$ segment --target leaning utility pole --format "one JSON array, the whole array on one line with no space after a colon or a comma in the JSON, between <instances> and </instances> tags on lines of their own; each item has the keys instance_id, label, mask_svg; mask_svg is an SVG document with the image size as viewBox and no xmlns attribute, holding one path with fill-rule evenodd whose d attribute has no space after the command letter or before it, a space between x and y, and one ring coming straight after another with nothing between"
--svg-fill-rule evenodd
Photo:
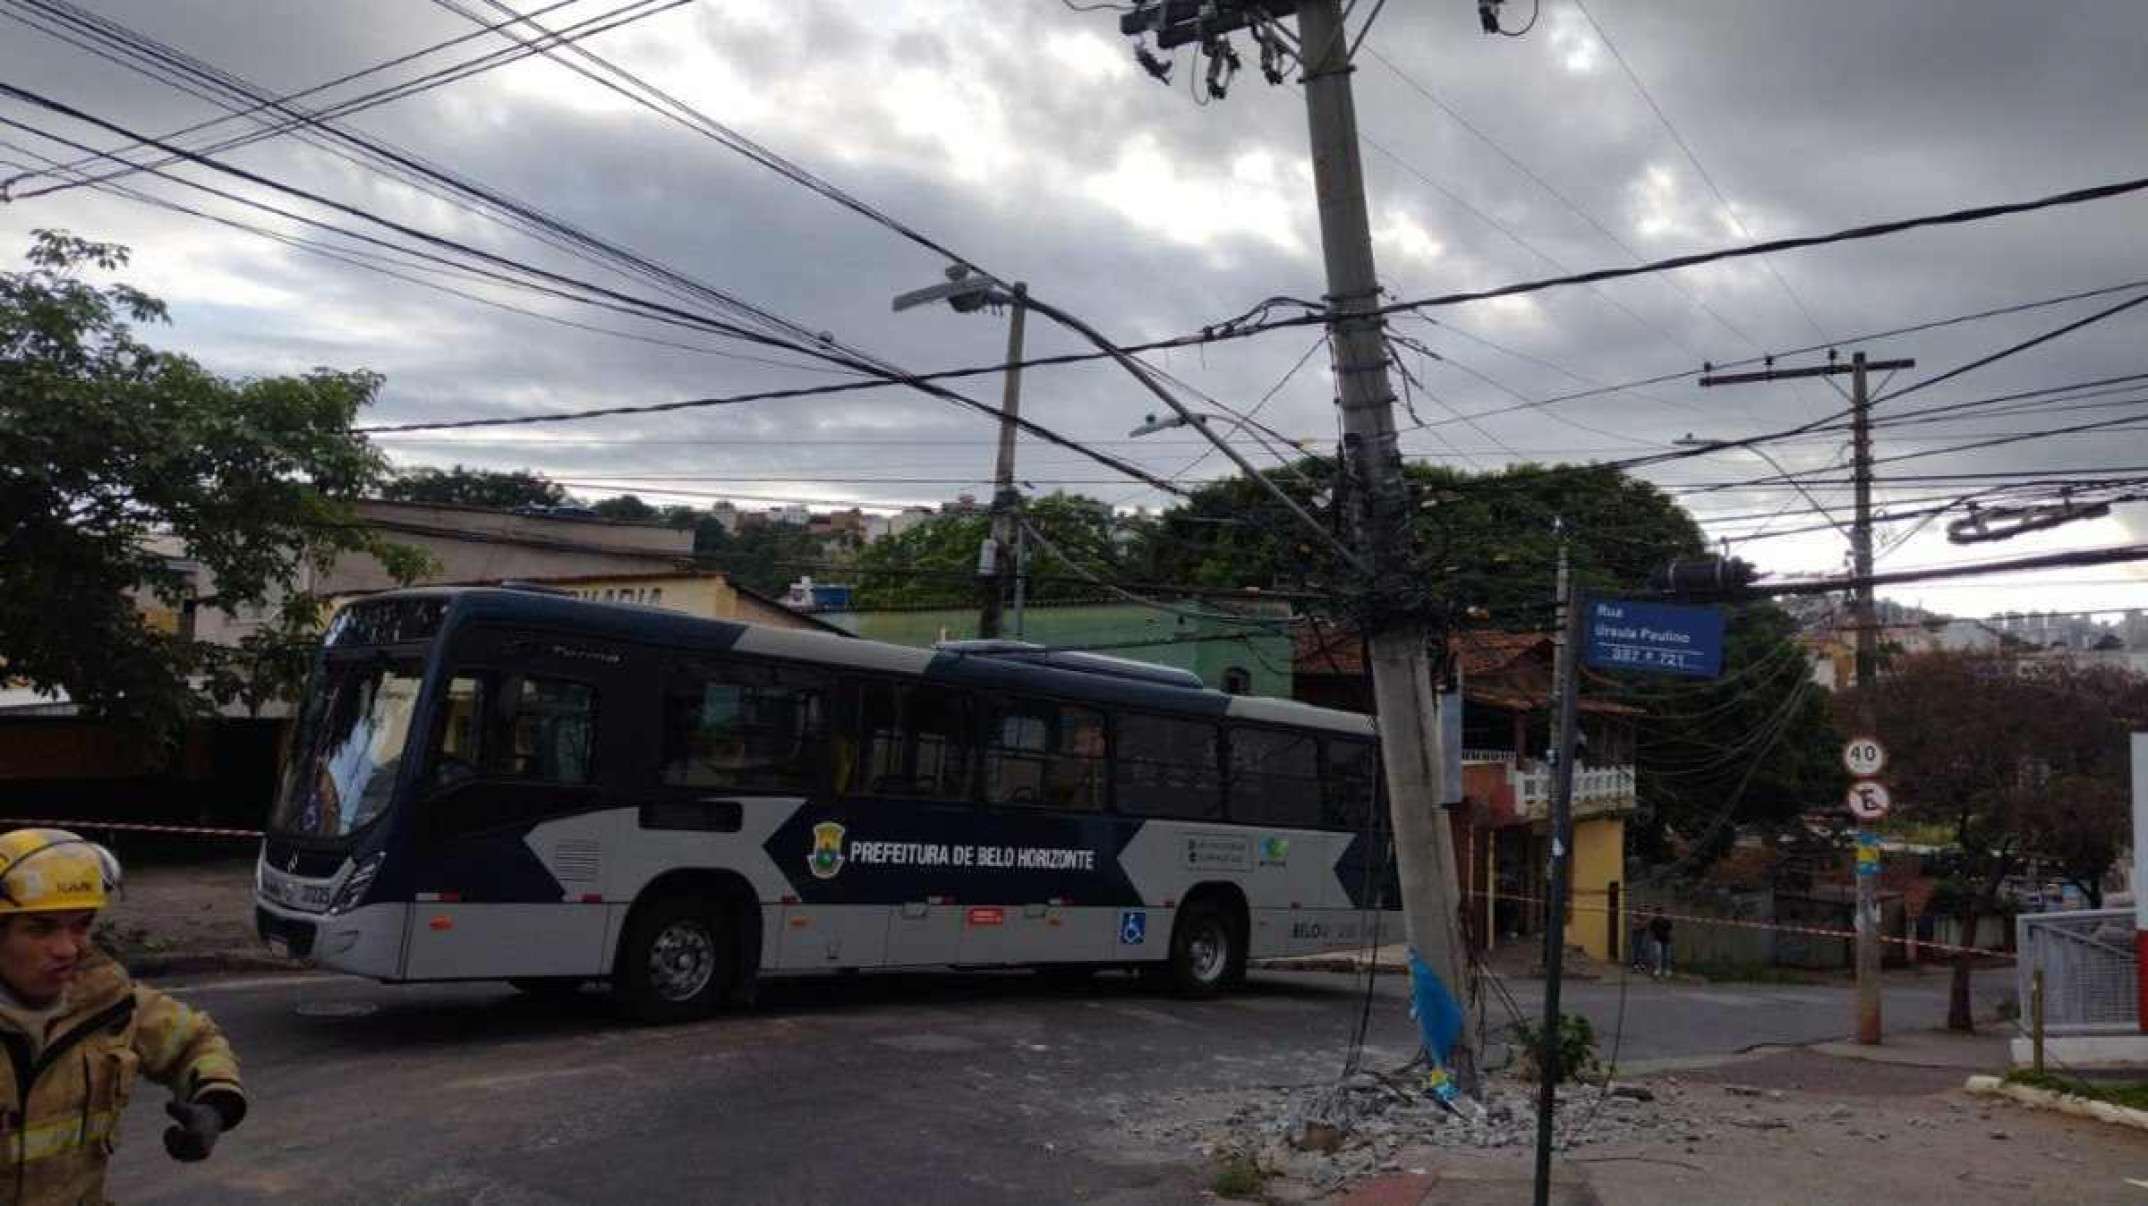
<instances>
[{"instance_id":1,"label":"leaning utility pole","mask_svg":"<svg viewBox=\"0 0 2148 1206\"><path fill-rule=\"evenodd\" d=\"M1868 374L1872 370L1889 371L1915 367L1912 358L1870 362L1861 350L1845 366L1832 359L1825 366L1731 374L1704 374L1698 384L1708 386L1851 374L1852 382L1851 406L1855 511L1850 534L1853 560L1852 620L1855 637L1855 681L1861 691L1870 687L1876 679L1877 624L1872 577L1871 453ZM1861 863L1856 874L1855 957L1857 992L1857 1042L1868 1045L1879 1044L1882 1034L1878 878ZM1861 820L1856 838L1860 851L1877 849L1877 838ZM1868 714L1861 717L1862 731L1871 733L1874 719ZM1737 446L1734 440L1722 444L1724 448Z\"/></svg>"},{"instance_id":2,"label":"leaning utility pole","mask_svg":"<svg viewBox=\"0 0 2148 1206\"><path fill-rule=\"evenodd\" d=\"M1434 635L1408 601L1420 586L1410 565L1411 521L1394 418L1395 395L1390 384L1364 186L1345 32L1339 0L1303 0L1297 8L1314 177L1326 271L1332 351L1340 394L1346 471L1353 475L1363 515L1360 544L1370 577L1366 602L1368 652L1391 812L1407 939L1452 999L1464 1025L1447 1061L1466 1088L1474 1087L1473 1025L1467 1015L1467 948L1463 931L1453 834L1445 810L1444 755L1429 645Z\"/></svg>"},{"instance_id":3,"label":"leaning utility pole","mask_svg":"<svg viewBox=\"0 0 2148 1206\"><path fill-rule=\"evenodd\" d=\"M1239 63L1229 35L1246 30L1259 46L1261 71L1272 85L1285 82L1284 64L1293 56L1301 62L1326 275L1331 350L1342 412L1344 469L1359 512L1355 550L1339 546L1340 558L1356 575L1391 815L1406 938L1434 982L1412 986L1431 1057L1465 1089L1475 1089L1477 1068L1470 1041L1477 1028L1468 1003L1468 953L1462 927L1453 834L1446 813L1444 742L1429 645L1437 638L1422 618L1422 581L1411 565L1412 515L1402 471L1365 196L1350 77L1351 47L1338 0L1135 0L1119 20L1121 32L1137 39L1136 59L1152 76L1167 83L1173 67L1137 42L1152 34L1159 49L1195 44L1208 59L1207 95L1221 100ZM1218 447L1302 523L1321 526L1221 441ZM1123 355L1120 360L1188 423L1194 417ZM1294 12L1299 21L1296 40L1278 31L1276 22Z\"/></svg>"}]
</instances>

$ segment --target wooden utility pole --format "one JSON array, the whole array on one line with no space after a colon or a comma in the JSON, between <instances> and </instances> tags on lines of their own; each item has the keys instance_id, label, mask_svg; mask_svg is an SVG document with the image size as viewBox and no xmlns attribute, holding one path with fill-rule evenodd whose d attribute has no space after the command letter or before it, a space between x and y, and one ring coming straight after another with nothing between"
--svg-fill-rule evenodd
<instances>
[{"instance_id":1,"label":"wooden utility pole","mask_svg":"<svg viewBox=\"0 0 2148 1206\"><path fill-rule=\"evenodd\" d=\"M1846 365L1831 361L1823 366L1732 374L1711 374L1700 377L1699 385L1710 386L1849 374L1852 379L1851 410L1855 510L1850 533L1853 560L1851 612L1854 629L1854 677L1860 690L1869 688L1876 679L1877 619L1874 604L1871 496L1872 463L1869 412L1871 404L1868 376L1872 370L1890 371L1915 367L1912 358L1872 362L1859 350ZM1862 853L1856 873L1855 958L1857 989L1857 1042L1878 1045L1882 1034L1878 884L1877 867L1866 870ZM1856 837L1860 850L1876 845L1877 839L1861 821ZM1867 715L1860 718L1865 734L1873 731L1873 718Z\"/></svg>"},{"instance_id":2,"label":"wooden utility pole","mask_svg":"<svg viewBox=\"0 0 2148 1206\"><path fill-rule=\"evenodd\" d=\"M1389 795L1407 939L1450 996L1463 1025L1446 1062L1466 1089L1475 1087L1474 1020L1468 1017L1467 958L1452 829L1443 806L1445 761L1430 645L1437 635L1413 615L1407 600L1424 587L1410 567L1412 531L1397 437L1385 339L1367 210L1346 38L1339 0L1304 0L1297 8L1311 149L1331 317L1329 327L1340 397L1346 470L1353 475L1363 517L1359 545L1369 575L1367 639L1377 722Z\"/></svg>"}]
</instances>

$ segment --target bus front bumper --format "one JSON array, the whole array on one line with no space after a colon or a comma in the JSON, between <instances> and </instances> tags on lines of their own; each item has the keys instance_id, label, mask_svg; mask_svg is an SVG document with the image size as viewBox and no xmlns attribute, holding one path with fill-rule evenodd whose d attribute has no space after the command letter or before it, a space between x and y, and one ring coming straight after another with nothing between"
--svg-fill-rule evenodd
<instances>
[{"instance_id":1,"label":"bus front bumper","mask_svg":"<svg viewBox=\"0 0 2148 1206\"><path fill-rule=\"evenodd\" d=\"M255 921L258 937L277 953L326 968L384 980L400 979L409 904L371 904L340 914L319 914L297 911L256 896Z\"/></svg>"}]
</instances>

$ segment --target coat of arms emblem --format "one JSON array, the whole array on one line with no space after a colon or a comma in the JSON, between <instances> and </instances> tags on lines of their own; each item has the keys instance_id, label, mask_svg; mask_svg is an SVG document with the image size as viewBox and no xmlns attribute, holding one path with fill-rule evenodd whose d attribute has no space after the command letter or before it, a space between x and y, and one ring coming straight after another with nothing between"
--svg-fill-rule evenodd
<instances>
[{"instance_id":1,"label":"coat of arms emblem","mask_svg":"<svg viewBox=\"0 0 2148 1206\"><path fill-rule=\"evenodd\" d=\"M843 851L845 828L841 823L824 822L813 826L813 845L807 861L812 875L819 879L832 879L840 872L846 860Z\"/></svg>"}]
</instances>

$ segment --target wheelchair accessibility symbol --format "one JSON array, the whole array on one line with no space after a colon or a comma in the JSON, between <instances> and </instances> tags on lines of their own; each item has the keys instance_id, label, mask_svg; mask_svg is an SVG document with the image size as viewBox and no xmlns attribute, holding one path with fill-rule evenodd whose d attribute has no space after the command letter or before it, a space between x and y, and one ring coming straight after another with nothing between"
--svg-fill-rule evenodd
<instances>
[{"instance_id":1,"label":"wheelchair accessibility symbol","mask_svg":"<svg viewBox=\"0 0 2148 1206\"><path fill-rule=\"evenodd\" d=\"M1122 913L1119 928L1119 940L1122 945L1139 945L1145 942L1146 912L1128 911Z\"/></svg>"}]
</instances>

